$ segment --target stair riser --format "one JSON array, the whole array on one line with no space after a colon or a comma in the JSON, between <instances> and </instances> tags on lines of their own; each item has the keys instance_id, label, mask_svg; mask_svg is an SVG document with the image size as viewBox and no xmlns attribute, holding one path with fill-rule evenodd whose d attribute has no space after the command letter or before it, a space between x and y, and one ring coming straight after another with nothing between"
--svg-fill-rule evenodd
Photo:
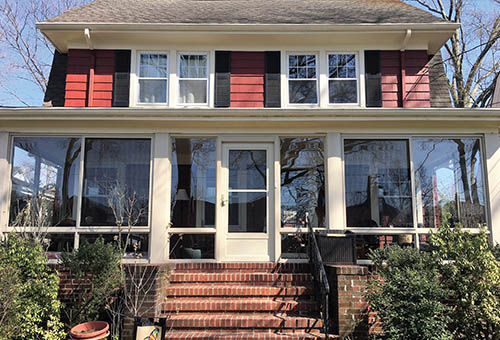
<instances>
[{"instance_id":1,"label":"stair riser","mask_svg":"<svg viewBox=\"0 0 500 340\"><path fill-rule=\"evenodd\" d=\"M279 297L309 297L313 292L312 288L302 287L288 287L284 288L276 287L215 287L206 287L202 286L198 287L185 287L185 285L181 285L177 286L173 285L166 289L166 295L169 297L182 297L186 296L197 297L223 297L227 296L232 297L270 297L274 298Z\"/></svg>"},{"instance_id":2,"label":"stair riser","mask_svg":"<svg viewBox=\"0 0 500 340\"><path fill-rule=\"evenodd\" d=\"M296 264L287 263L278 264L272 263L180 263L173 265L172 269L176 272L180 273L183 272L190 273L197 271L204 273L211 272L257 272L280 273L306 273L310 272L310 268L309 264L302 264L294 263Z\"/></svg>"},{"instance_id":3,"label":"stair riser","mask_svg":"<svg viewBox=\"0 0 500 340\"><path fill-rule=\"evenodd\" d=\"M174 283L203 282L254 282L277 283L283 283L288 282L297 285L307 283L311 284L313 282L310 274L281 274L259 273L173 273L170 278L170 282Z\"/></svg>"},{"instance_id":4,"label":"stair riser","mask_svg":"<svg viewBox=\"0 0 500 340\"><path fill-rule=\"evenodd\" d=\"M316 311L315 304L308 301L304 302L288 301L282 302L270 300L266 301L254 301L250 300L232 301L220 301L214 302L199 300L201 301L185 301L172 299L163 304L163 311L167 313L178 312L312 312Z\"/></svg>"}]
</instances>

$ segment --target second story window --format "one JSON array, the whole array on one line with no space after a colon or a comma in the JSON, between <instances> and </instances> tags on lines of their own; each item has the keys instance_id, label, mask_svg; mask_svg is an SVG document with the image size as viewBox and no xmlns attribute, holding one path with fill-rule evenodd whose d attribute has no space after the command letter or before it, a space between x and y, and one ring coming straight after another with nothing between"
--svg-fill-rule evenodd
<instances>
[{"instance_id":1,"label":"second story window","mask_svg":"<svg viewBox=\"0 0 500 340\"><path fill-rule=\"evenodd\" d=\"M179 104L208 104L208 58L207 54L179 54Z\"/></svg>"},{"instance_id":2,"label":"second story window","mask_svg":"<svg viewBox=\"0 0 500 340\"><path fill-rule=\"evenodd\" d=\"M139 95L138 102L141 104L168 104L168 55L165 53L141 53L139 59L139 68L138 77Z\"/></svg>"},{"instance_id":3,"label":"second story window","mask_svg":"<svg viewBox=\"0 0 500 340\"><path fill-rule=\"evenodd\" d=\"M317 56L313 54L292 54L288 56L288 66L289 104L318 104L318 93Z\"/></svg>"},{"instance_id":4,"label":"second story window","mask_svg":"<svg viewBox=\"0 0 500 340\"><path fill-rule=\"evenodd\" d=\"M329 98L329 104L353 104L358 103L358 87L356 54L328 54L328 76Z\"/></svg>"}]
</instances>

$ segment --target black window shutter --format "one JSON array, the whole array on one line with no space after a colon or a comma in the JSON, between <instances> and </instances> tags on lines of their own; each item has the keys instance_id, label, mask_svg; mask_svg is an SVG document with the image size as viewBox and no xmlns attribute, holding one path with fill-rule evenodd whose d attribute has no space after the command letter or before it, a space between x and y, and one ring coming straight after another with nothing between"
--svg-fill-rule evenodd
<instances>
[{"instance_id":1,"label":"black window shutter","mask_svg":"<svg viewBox=\"0 0 500 340\"><path fill-rule=\"evenodd\" d=\"M264 79L265 88L264 90L265 98L264 107L281 107L281 90L280 86L281 82L280 51L269 51L265 53L265 81Z\"/></svg>"},{"instance_id":2,"label":"black window shutter","mask_svg":"<svg viewBox=\"0 0 500 340\"><path fill-rule=\"evenodd\" d=\"M381 75L380 55L380 51L365 51L365 71L366 105L368 107L382 107Z\"/></svg>"},{"instance_id":3,"label":"black window shutter","mask_svg":"<svg viewBox=\"0 0 500 340\"><path fill-rule=\"evenodd\" d=\"M113 84L113 101L112 103L113 107L129 107L130 76L131 54L131 50L115 50L115 68Z\"/></svg>"},{"instance_id":4,"label":"black window shutter","mask_svg":"<svg viewBox=\"0 0 500 340\"><path fill-rule=\"evenodd\" d=\"M44 105L56 107L63 107L65 103L65 89L66 85L67 63L67 54L62 54L55 50L53 60L48 82L47 87L44 98Z\"/></svg>"},{"instance_id":5,"label":"black window shutter","mask_svg":"<svg viewBox=\"0 0 500 340\"><path fill-rule=\"evenodd\" d=\"M214 103L215 107L230 107L230 86L231 64L231 51L215 51L215 98Z\"/></svg>"}]
</instances>

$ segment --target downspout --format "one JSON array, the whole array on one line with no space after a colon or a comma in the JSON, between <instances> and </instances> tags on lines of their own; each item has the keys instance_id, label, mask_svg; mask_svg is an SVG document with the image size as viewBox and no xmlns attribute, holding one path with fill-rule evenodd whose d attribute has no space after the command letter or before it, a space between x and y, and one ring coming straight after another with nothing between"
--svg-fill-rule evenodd
<instances>
[{"instance_id":1,"label":"downspout","mask_svg":"<svg viewBox=\"0 0 500 340\"><path fill-rule=\"evenodd\" d=\"M401 80L401 105L402 107L406 107L406 102L407 102L406 98L407 94L406 87L406 73L405 56L405 52L409 42L412 35L412 31L411 29L407 29L405 37L402 44L402 48L400 50L400 58Z\"/></svg>"},{"instance_id":2,"label":"downspout","mask_svg":"<svg viewBox=\"0 0 500 340\"><path fill-rule=\"evenodd\" d=\"M88 84L87 88L88 92L87 97L87 107L92 107L94 98L94 89L95 67L95 61L96 57L92 42L89 28L84 28L84 36L90 51L89 71Z\"/></svg>"}]
</instances>

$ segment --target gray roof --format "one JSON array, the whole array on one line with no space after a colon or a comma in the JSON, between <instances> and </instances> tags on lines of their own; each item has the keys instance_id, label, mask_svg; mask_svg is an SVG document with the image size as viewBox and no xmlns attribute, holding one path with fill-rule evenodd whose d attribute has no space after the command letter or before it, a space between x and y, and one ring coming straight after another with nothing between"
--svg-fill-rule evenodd
<instances>
[{"instance_id":1,"label":"gray roof","mask_svg":"<svg viewBox=\"0 0 500 340\"><path fill-rule=\"evenodd\" d=\"M451 108L452 106L449 90L448 91L447 77L444 64L442 58L441 52L437 52L429 62L429 71L430 93L430 99L431 107L440 108Z\"/></svg>"},{"instance_id":2,"label":"gray roof","mask_svg":"<svg viewBox=\"0 0 500 340\"><path fill-rule=\"evenodd\" d=\"M355 24L364 23L369 24L438 23L444 21L429 13L397 0L97 0L85 5L71 9L46 21L50 22L73 23L104 23L193 24Z\"/></svg>"}]
</instances>

